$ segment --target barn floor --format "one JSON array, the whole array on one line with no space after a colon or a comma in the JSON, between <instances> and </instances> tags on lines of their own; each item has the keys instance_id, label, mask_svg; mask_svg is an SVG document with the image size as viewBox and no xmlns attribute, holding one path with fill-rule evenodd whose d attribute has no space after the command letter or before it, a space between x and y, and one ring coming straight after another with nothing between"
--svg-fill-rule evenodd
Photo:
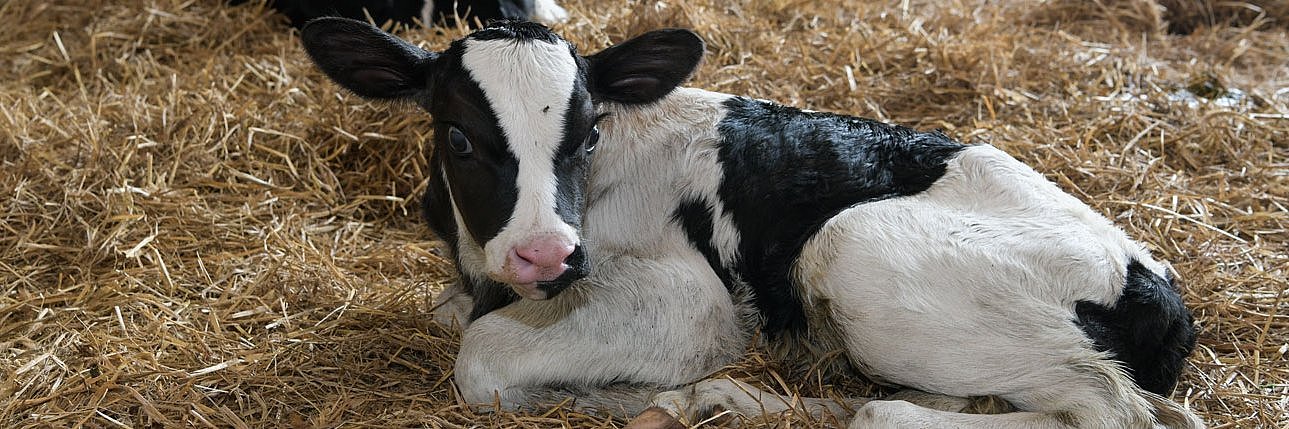
<instances>
[{"instance_id":1,"label":"barn floor","mask_svg":"<svg viewBox=\"0 0 1289 429\"><path fill-rule=\"evenodd\" d=\"M0 427L616 427L623 421L558 408L531 414L474 414L455 396L450 371L459 336L430 322L429 303L453 273L418 217L417 200L426 172L426 117L408 108L367 103L339 90L311 66L284 20L254 5L230 8L215 0L9 1L0 6L0 157ZM1014 154L1127 229L1180 271L1184 293L1202 332L1175 398L1193 408L1213 427L1289 427L1289 255L1289 6L1282 1L1124 0L824 2L787 0L670 2L569 0L573 19L557 28L587 53L660 25L695 28L709 43L704 66L690 85L933 129L968 142L989 142ZM753 355L723 373L781 391L805 394L868 394L872 388L860 380L822 380ZM462 30L403 32L425 46L440 48ZM837 423L774 415L755 424L829 428Z\"/></svg>"}]
</instances>

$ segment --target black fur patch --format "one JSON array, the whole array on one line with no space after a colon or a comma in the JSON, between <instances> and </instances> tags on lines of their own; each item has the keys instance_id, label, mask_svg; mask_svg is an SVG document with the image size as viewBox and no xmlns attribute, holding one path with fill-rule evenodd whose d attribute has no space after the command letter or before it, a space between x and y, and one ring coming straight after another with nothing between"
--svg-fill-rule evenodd
<instances>
[{"instance_id":1,"label":"black fur patch","mask_svg":"<svg viewBox=\"0 0 1289 429\"><path fill-rule=\"evenodd\" d=\"M457 252L456 245L458 241L458 231L451 208L450 196L446 185L439 174L436 173L442 169L439 153L431 154L430 165L434 167L427 181L427 186L421 201L422 214L431 230L437 236L451 245L453 253Z\"/></svg>"},{"instance_id":2,"label":"black fur patch","mask_svg":"<svg viewBox=\"0 0 1289 429\"><path fill-rule=\"evenodd\" d=\"M365 21L370 17L375 24L380 25L390 21L410 26L416 25L426 0L269 0L266 4L289 18L292 26L299 28L312 19L323 17L343 17ZM453 27L457 16L464 17L469 25L474 26L476 21L485 23L500 19L528 19L534 11L533 0L428 0L434 2L434 16L429 18L435 22L422 24L442 23ZM248 0L229 0L230 5L246 4Z\"/></svg>"},{"instance_id":3,"label":"black fur patch","mask_svg":"<svg viewBox=\"0 0 1289 429\"><path fill-rule=\"evenodd\" d=\"M590 156L583 146L595 124L595 109L586 90L584 68L579 62L579 71L564 117L562 140L554 155L552 164L557 179L556 192L556 212L564 222L581 232L583 217L586 210L586 193ZM584 246L578 245L565 262L570 268L554 281L538 283L538 287L552 297L558 294L574 282L587 276L590 269ZM554 114L547 109L544 113Z\"/></svg>"},{"instance_id":4,"label":"black fur patch","mask_svg":"<svg viewBox=\"0 0 1289 429\"><path fill-rule=\"evenodd\" d=\"M754 290L756 304L765 319L764 331L771 335L786 329L802 329L807 322L790 273L803 246L829 218L856 204L919 193L927 189L944 174L947 160L967 147L939 133L927 133L865 119L826 113L811 112L736 96L725 103L728 113L718 126L722 140L718 153L724 176L718 195L741 235L740 258L735 267L717 267L717 272L730 268ZM702 238L704 225L682 221L691 239Z\"/></svg>"},{"instance_id":5,"label":"black fur patch","mask_svg":"<svg viewBox=\"0 0 1289 429\"><path fill-rule=\"evenodd\" d=\"M269 0L267 5L287 16L290 20L292 26L299 28L312 19L323 17L343 17L366 21L368 16L378 25L391 21L406 25L413 25L418 17L425 0ZM235 5L245 3L248 0L234 0L229 3Z\"/></svg>"},{"instance_id":6,"label":"black fur patch","mask_svg":"<svg viewBox=\"0 0 1289 429\"><path fill-rule=\"evenodd\" d=\"M1192 323L1192 315L1185 306L1173 282L1150 271L1135 259L1128 264L1123 293L1111 308L1084 300L1075 304L1077 322L1086 335L1095 343L1099 351L1108 351L1117 359L1123 362L1138 385L1148 391L1165 396L1171 393L1180 375L1185 359L1195 349L1196 333Z\"/></svg>"},{"instance_id":7,"label":"black fur patch","mask_svg":"<svg viewBox=\"0 0 1289 429\"><path fill-rule=\"evenodd\" d=\"M473 307L469 317L471 321L520 299L508 286L490 280L476 281L463 273L459 256L459 234L451 207L450 197L446 185L437 173L442 167L437 153L431 157L431 165L434 166L421 202L422 213L432 231L449 245L453 257L458 269L458 275L465 286L464 292L473 298Z\"/></svg>"},{"instance_id":8,"label":"black fur patch","mask_svg":"<svg viewBox=\"0 0 1289 429\"><path fill-rule=\"evenodd\" d=\"M421 104L435 119L434 141L439 161L433 174L438 174L439 169L446 172L450 188L467 229L477 244L483 245L494 238L512 217L518 196L517 180L518 161L510 150L497 116L483 91L460 62L465 49L462 44L456 42L438 58L436 65L436 75L428 85L430 96ZM464 156L454 153L447 142L450 126L459 129L472 143L473 153Z\"/></svg>"},{"instance_id":9,"label":"black fur patch","mask_svg":"<svg viewBox=\"0 0 1289 429\"><path fill-rule=\"evenodd\" d=\"M507 39L524 40L535 40L550 43L555 43L561 38L542 24L516 19L500 19L489 22L486 27L469 35L468 39L483 40Z\"/></svg>"},{"instance_id":10,"label":"black fur patch","mask_svg":"<svg viewBox=\"0 0 1289 429\"><path fill-rule=\"evenodd\" d=\"M701 60L705 45L701 38L691 31L679 29L663 29L649 32L605 49L586 58L588 64L590 91L597 100L606 100L626 104L643 104L652 103L666 96L693 73Z\"/></svg>"},{"instance_id":11,"label":"black fur patch","mask_svg":"<svg viewBox=\"0 0 1289 429\"><path fill-rule=\"evenodd\" d=\"M722 266L719 255L712 243L713 233L713 220L714 209L711 204L696 200L688 200L681 203L672 214L672 220L680 224L691 244L700 252L715 271L718 277L731 293L735 292L735 283L731 269Z\"/></svg>"},{"instance_id":12,"label":"black fur patch","mask_svg":"<svg viewBox=\"0 0 1289 429\"><path fill-rule=\"evenodd\" d=\"M531 17L534 9L533 0L430 0L435 2L434 16L435 22L442 21L448 26L455 25L457 15L463 17L472 28L477 22L484 23L499 19L510 19L525 20Z\"/></svg>"},{"instance_id":13,"label":"black fur patch","mask_svg":"<svg viewBox=\"0 0 1289 429\"><path fill-rule=\"evenodd\" d=\"M473 321L495 310L499 309L519 300L520 298L511 288L506 285L487 279L476 281L463 275L461 280L465 285L465 291L473 298L473 305L469 320Z\"/></svg>"}]
</instances>

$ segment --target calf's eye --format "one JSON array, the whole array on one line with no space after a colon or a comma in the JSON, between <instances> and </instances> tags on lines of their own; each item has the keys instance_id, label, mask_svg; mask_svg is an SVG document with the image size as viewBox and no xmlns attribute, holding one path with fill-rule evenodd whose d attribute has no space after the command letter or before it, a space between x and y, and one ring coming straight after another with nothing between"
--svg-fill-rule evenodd
<instances>
[{"instance_id":1,"label":"calf's eye","mask_svg":"<svg viewBox=\"0 0 1289 429\"><path fill-rule=\"evenodd\" d=\"M452 151L459 155L469 155L474 151L468 138L457 128L454 126L449 129L449 146Z\"/></svg>"},{"instance_id":2,"label":"calf's eye","mask_svg":"<svg viewBox=\"0 0 1289 429\"><path fill-rule=\"evenodd\" d=\"M593 151L598 143L600 137L600 133L597 127L593 127L588 135L584 144L585 151L589 153Z\"/></svg>"}]
</instances>

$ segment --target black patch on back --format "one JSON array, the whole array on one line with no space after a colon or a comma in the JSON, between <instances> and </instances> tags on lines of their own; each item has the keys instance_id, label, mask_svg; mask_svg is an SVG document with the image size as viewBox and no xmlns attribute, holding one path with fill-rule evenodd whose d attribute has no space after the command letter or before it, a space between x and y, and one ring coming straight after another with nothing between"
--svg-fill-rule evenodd
<instances>
[{"instance_id":1,"label":"black patch on back","mask_svg":"<svg viewBox=\"0 0 1289 429\"><path fill-rule=\"evenodd\" d=\"M1097 350L1110 352L1116 359L1122 361L1138 385L1148 391L1165 396L1171 393L1180 375L1185 360L1195 347L1196 333L1192 323L1192 315L1184 305L1173 281L1159 276L1134 259L1128 264L1124 290L1118 300L1110 307L1087 301L1076 302L1076 322L1087 336L1095 343Z\"/></svg>"},{"instance_id":2,"label":"black patch on back","mask_svg":"<svg viewBox=\"0 0 1289 429\"><path fill-rule=\"evenodd\" d=\"M728 112L718 125L722 140L718 155L724 174L718 196L741 234L740 258L735 267L712 266L719 272L731 267L753 289L756 305L765 317L764 332L772 336L785 329L802 329L807 323L790 273L803 246L829 218L856 204L915 194L927 189L944 174L947 161L966 147L937 132L927 133L865 119L826 113L810 112L766 102L737 97L724 102ZM682 206L678 213L692 241L710 235L711 226L687 220L694 208Z\"/></svg>"}]
</instances>

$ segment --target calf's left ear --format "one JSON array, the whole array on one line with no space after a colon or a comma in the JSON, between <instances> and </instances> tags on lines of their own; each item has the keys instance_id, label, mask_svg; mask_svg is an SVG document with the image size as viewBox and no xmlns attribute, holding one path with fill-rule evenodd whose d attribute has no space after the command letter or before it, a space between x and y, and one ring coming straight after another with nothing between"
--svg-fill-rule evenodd
<instances>
[{"instance_id":1,"label":"calf's left ear","mask_svg":"<svg viewBox=\"0 0 1289 429\"><path fill-rule=\"evenodd\" d=\"M586 57L589 69L590 92L594 98L628 104L639 104L650 103L661 99L686 80L696 69L702 57L705 43L694 33L683 29L663 29L649 32Z\"/></svg>"}]
</instances>

